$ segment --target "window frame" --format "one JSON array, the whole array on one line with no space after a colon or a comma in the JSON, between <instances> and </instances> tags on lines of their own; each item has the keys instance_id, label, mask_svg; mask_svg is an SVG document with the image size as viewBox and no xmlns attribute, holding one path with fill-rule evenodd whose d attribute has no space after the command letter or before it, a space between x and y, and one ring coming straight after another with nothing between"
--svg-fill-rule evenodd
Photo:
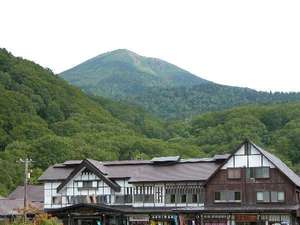
<instances>
[{"instance_id":1,"label":"window frame","mask_svg":"<svg viewBox=\"0 0 300 225\"><path fill-rule=\"evenodd\" d=\"M271 191L261 190L257 190L256 193L256 203L261 203L259 204L263 203L264 204L275 203L277 202L272 202L272 200ZM263 195L263 200L258 200L257 195L259 194L257 193L262 193ZM265 196L268 196L268 199L265 199Z\"/></svg>"},{"instance_id":2,"label":"window frame","mask_svg":"<svg viewBox=\"0 0 300 225\"><path fill-rule=\"evenodd\" d=\"M180 203L182 203L186 204L187 202L187 194L181 194L180 197ZM184 198L184 202L183 200Z\"/></svg>"},{"instance_id":3,"label":"window frame","mask_svg":"<svg viewBox=\"0 0 300 225\"><path fill-rule=\"evenodd\" d=\"M270 179L270 167L264 166L262 167L247 167L245 171L245 176L247 180L256 179ZM268 169L268 176L266 177L257 177L257 173L258 175L257 170L259 169ZM253 175L253 177L250 176ZM248 175L249 172L249 177Z\"/></svg>"},{"instance_id":4,"label":"window frame","mask_svg":"<svg viewBox=\"0 0 300 225\"><path fill-rule=\"evenodd\" d=\"M242 192L239 190L218 190L220 191L215 191L214 194L214 203L241 203L242 201ZM238 200L235 199L236 195L236 193L240 193L239 194L240 199ZM228 197L231 193L233 197L233 199L229 199ZM220 199L216 199L216 197L218 194ZM222 195L224 195L223 197L226 199L222 199Z\"/></svg>"},{"instance_id":5,"label":"window frame","mask_svg":"<svg viewBox=\"0 0 300 225\"><path fill-rule=\"evenodd\" d=\"M265 167L267 166L263 167L254 167L255 180L256 179L269 179L270 177L270 167ZM266 177L257 177L257 170L259 170L260 168L262 170L267 169L268 171L268 176Z\"/></svg>"}]
</instances>

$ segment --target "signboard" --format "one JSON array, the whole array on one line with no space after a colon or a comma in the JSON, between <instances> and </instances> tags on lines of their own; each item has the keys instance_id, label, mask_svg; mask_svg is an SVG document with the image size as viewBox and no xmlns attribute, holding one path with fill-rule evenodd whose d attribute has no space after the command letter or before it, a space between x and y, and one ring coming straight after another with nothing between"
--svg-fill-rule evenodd
<instances>
[{"instance_id":1,"label":"signboard","mask_svg":"<svg viewBox=\"0 0 300 225\"><path fill-rule=\"evenodd\" d=\"M256 215L248 214L238 214L236 215L235 216L235 221L238 222L255 222L257 221L257 217Z\"/></svg>"},{"instance_id":2,"label":"signboard","mask_svg":"<svg viewBox=\"0 0 300 225\"><path fill-rule=\"evenodd\" d=\"M150 216L146 215L140 214L142 215L130 215L129 217L129 221L132 222L147 222L149 221L149 217Z\"/></svg>"}]
</instances>

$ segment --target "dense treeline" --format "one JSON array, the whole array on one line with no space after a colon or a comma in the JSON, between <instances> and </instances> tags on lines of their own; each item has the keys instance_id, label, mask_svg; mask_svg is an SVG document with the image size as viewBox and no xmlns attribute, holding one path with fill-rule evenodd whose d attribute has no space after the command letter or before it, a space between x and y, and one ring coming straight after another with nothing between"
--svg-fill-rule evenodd
<instances>
[{"instance_id":1,"label":"dense treeline","mask_svg":"<svg viewBox=\"0 0 300 225\"><path fill-rule=\"evenodd\" d=\"M241 88L215 84L213 83L204 83L202 84L193 86L185 87L161 88L147 88L141 94L125 97L124 99L135 103L144 107L146 111L150 112L163 118L172 119L176 119L189 118L198 114L207 112L218 111L244 105L256 103L257 104L271 104L275 103L298 102L300 101L300 93L287 93L275 92L273 93L256 91L248 88Z\"/></svg>"},{"instance_id":2,"label":"dense treeline","mask_svg":"<svg viewBox=\"0 0 300 225\"><path fill-rule=\"evenodd\" d=\"M70 85L52 73L49 69L45 69L32 62L13 56L2 48L0 52L0 175L0 195L6 194L22 181L22 165L15 163L19 158L30 157L34 160L32 183L48 165L69 159L90 158L101 160L108 160L138 158L148 158L158 155L169 155L200 156L204 154L195 146L188 146L178 143L172 143L161 140L169 137L162 122L153 118L138 108L124 104L115 103L105 99L86 96L78 89Z\"/></svg>"}]
</instances>

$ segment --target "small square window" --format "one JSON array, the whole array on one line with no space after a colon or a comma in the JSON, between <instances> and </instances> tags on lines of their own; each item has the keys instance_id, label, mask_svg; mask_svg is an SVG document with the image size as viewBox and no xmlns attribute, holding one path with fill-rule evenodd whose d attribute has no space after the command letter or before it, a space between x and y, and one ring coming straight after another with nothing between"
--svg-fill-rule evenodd
<instances>
[{"instance_id":1,"label":"small square window","mask_svg":"<svg viewBox=\"0 0 300 225\"><path fill-rule=\"evenodd\" d=\"M215 192L215 201L220 201L221 199L221 193L219 192Z\"/></svg>"},{"instance_id":2,"label":"small square window","mask_svg":"<svg viewBox=\"0 0 300 225\"><path fill-rule=\"evenodd\" d=\"M257 192L256 195L257 201L264 201L264 192Z\"/></svg>"},{"instance_id":3,"label":"small square window","mask_svg":"<svg viewBox=\"0 0 300 225\"><path fill-rule=\"evenodd\" d=\"M52 204L54 205L58 205L62 203L62 197L60 196L53 196L52 199Z\"/></svg>"},{"instance_id":4,"label":"small square window","mask_svg":"<svg viewBox=\"0 0 300 225\"><path fill-rule=\"evenodd\" d=\"M241 201L241 192L234 192L234 200L237 201Z\"/></svg>"}]
</instances>

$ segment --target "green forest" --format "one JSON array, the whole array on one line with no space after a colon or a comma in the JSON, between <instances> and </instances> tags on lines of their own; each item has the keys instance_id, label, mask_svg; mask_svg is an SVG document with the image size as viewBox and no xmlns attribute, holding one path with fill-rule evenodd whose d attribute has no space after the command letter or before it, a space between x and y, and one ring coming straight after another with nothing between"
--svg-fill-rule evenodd
<instances>
[{"instance_id":1,"label":"green forest","mask_svg":"<svg viewBox=\"0 0 300 225\"><path fill-rule=\"evenodd\" d=\"M230 153L243 139L248 138L277 155L297 171L300 171L300 103L286 103L263 105L255 104L233 108L222 111L205 113L195 116L191 119L168 121L159 119L137 106L127 102L116 102L106 98L87 95L79 89L69 84L50 70L24 59L15 57L6 50L1 48L0 53L0 179L0 195L6 195L22 182L23 165L16 161L21 158L30 157L33 161L31 166L32 172L30 183L36 183L39 176L49 165L71 159L92 158L98 160L133 159L148 159L154 156L179 155L184 158L209 156L219 153Z\"/></svg>"}]
</instances>

